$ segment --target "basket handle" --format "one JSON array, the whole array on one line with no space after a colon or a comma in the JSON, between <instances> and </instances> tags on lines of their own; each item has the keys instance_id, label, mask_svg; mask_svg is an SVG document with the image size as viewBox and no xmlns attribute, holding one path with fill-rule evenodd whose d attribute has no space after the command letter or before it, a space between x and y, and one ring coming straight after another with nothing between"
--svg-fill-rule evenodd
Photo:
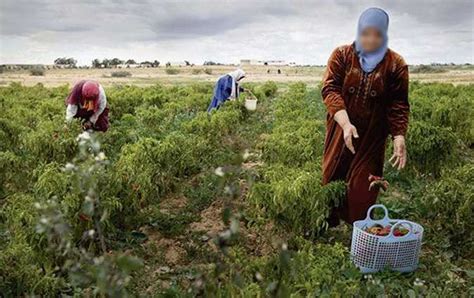
<instances>
[{"instance_id":1,"label":"basket handle","mask_svg":"<svg viewBox=\"0 0 474 298\"><path fill-rule=\"evenodd\" d=\"M246 90L251 96L253 100L257 100L257 98L253 93L251 90L247 89Z\"/></svg>"},{"instance_id":2,"label":"basket handle","mask_svg":"<svg viewBox=\"0 0 474 298\"><path fill-rule=\"evenodd\" d=\"M408 221L401 220L394 224L391 228L390 233L389 235L393 237L399 238L403 238L408 236L413 233L414 228L412 223ZM400 236L395 236L394 233L395 229L400 225L404 225L403 224L407 225L409 228L408 227L408 232L406 235Z\"/></svg>"},{"instance_id":3,"label":"basket handle","mask_svg":"<svg viewBox=\"0 0 474 298\"><path fill-rule=\"evenodd\" d=\"M377 208L381 208L383 209L385 214L383 219L385 219L389 220L388 214L388 210L387 209L383 204L375 204L370 207L367 212L366 220L372 220L371 215L373 209Z\"/></svg>"}]
</instances>

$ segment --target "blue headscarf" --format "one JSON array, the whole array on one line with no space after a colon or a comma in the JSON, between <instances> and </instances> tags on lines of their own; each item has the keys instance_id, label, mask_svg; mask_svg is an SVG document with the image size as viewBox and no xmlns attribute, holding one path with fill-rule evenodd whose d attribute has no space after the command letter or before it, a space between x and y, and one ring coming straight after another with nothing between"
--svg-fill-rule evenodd
<instances>
[{"instance_id":1,"label":"blue headscarf","mask_svg":"<svg viewBox=\"0 0 474 298\"><path fill-rule=\"evenodd\" d=\"M367 73L373 71L376 67L383 59L388 48L388 37L387 35L389 20L388 14L383 10L379 8L369 8L362 13L360 17L358 22L357 37L355 43L356 49L362 69ZM364 30L369 27L373 27L379 30L383 37L383 43L380 48L373 52L365 52L362 48L360 44L360 36Z\"/></svg>"}]
</instances>

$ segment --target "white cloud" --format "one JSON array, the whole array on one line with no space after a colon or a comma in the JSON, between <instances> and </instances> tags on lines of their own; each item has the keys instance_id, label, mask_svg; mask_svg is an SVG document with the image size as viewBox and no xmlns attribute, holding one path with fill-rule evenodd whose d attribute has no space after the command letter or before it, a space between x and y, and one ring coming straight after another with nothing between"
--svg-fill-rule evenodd
<instances>
[{"instance_id":1,"label":"white cloud","mask_svg":"<svg viewBox=\"0 0 474 298\"><path fill-rule=\"evenodd\" d=\"M226 62L238 62L241 58L282 59L299 63L324 64L333 48L341 44L349 43L353 40L358 16L365 7L374 6L385 7L391 16L390 29L390 46L404 56L409 63L450 62L473 62L473 2L469 0L446 1L442 0L424 1L405 0L391 1L327 1L307 0L291 1L287 0L239 1L206 0L196 1L127 1L3 0L0 4L0 63L50 63L58 56L73 56L82 64L89 64L93 58L115 57L142 60L176 61L185 59L197 63L207 60Z\"/></svg>"}]
</instances>

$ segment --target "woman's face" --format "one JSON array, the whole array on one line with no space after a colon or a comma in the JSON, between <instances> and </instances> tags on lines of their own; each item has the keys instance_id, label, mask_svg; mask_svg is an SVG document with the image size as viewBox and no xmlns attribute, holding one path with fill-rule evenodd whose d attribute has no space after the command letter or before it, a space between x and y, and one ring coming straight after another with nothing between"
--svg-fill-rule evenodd
<instances>
[{"instance_id":1,"label":"woman's face","mask_svg":"<svg viewBox=\"0 0 474 298\"><path fill-rule=\"evenodd\" d=\"M371 52L375 51L380 48L383 44L383 37L381 33L377 29L372 27L367 27L369 28L364 29L361 34L359 38L360 44L364 51L367 52Z\"/></svg>"}]
</instances>

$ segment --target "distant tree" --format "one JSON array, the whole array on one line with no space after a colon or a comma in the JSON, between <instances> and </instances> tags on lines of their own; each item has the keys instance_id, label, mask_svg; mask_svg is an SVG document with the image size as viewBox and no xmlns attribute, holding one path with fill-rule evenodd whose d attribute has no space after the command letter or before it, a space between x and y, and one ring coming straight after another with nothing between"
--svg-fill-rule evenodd
<instances>
[{"instance_id":1,"label":"distant tree","mask_svg":"<svg viewBox=\"0 0 474 298\"><path fill-rule=\"evenodd\" d=\"M137 64L135 60L133 59L129 59L124 63L128 65L133 64Z\"/></svg>"},{"instance_id":2,"label":"distant tree","mask_svg":"<svg viewBox=\"0 0 474 298\"><path fill-rule=\"evenodd\" d=\"M118 66L119 65L124 63L124 61L118 58L114 58L110 60L110 65L114 67Z\"/></svg>"},{"instance_id":3,"label":"distant tree","mask_svg":"<svg viewBox=\"0 0 474 298\"><path fill-rule=\"evenodd\" d=\"M71 67L76 67L77 61L77 60L71 57L66 59L66 64L70 66Z\"/></svg>"},{"instance_id":4,"label":"distant tree","mask_svg":"<svg viewBox=\"0 0 474 298\"><path fill-rule=\"evenodd\" d=\"M64 57L60 57L54 60L54 64L57 66L65 66L71 68L76 67L77 62L78 61L71 57L70 58Z\"/></svg>"},{"instance_id":5,"label":"distant tree","mask_svg":"<svg viewBox=\"0 0 474 298\"><path fill-rule=\"evenodd\" d=\"M111 60L110 60L106 58L102 60L102 63L103 67L108 68L111 66Z\"/></svg>"},{"instance_id":6,"label":"distant tree","mask_svg":"<svg viewBox=\"0 0 474 298\"><path fill-rule=\"evenodd\" d=\"M215 65L221 65L223 64L212 61L205 61L203 65L207 66L206 65L210 66Z\"/></svg>"},{"instance_id":7,"label":"distant tree","mask_svg":"<svg viewBox=\"0 0 474 298\"><path fill-rule=\"evenodd\" d=\"M154 60L152 64L152 67L159 67L160 63L158 60Z\"/></svg>"},{"instance_id":8,"label":"distant tree","mask_svg":"<svg viewBox=\"0 0 474 298\"><path fill-rule=\"evenodd\" d=\"M185 61L186 66L190 66L192 64L190 62L185 60L184 63Z\"/></svg>"},{"instance_id":9,"label":"distant tree","mask_svg":"<svg viewBox=\"0 0 474 298\"><path fill-rule=\"evenodd\" d=\"M167 62L166 65L166 67L171 67L171 63L169 62Z\"/></svg>"},{"instance_id":10,"label":"distant tree","mask_svg":"<svg viewBox=\"0 0 474 298\"><path fill-rule=\"evenodd\" d=\"M64 57L60 57L54 60L54 62L55 65L63 65L65 64L65 60L68 59Z\"/></svg>"},{"instance_id":11,"label":"distant tree","mask_svg":"<svg viewBox=\"0 0 474 298\"><path fill-rule=\"evenodd\" d=\"M92 62L92 68L101 68L102 64L102 62L100 60L96 58L96 60L95 58Z\"/></svg>"}]
</instances>

